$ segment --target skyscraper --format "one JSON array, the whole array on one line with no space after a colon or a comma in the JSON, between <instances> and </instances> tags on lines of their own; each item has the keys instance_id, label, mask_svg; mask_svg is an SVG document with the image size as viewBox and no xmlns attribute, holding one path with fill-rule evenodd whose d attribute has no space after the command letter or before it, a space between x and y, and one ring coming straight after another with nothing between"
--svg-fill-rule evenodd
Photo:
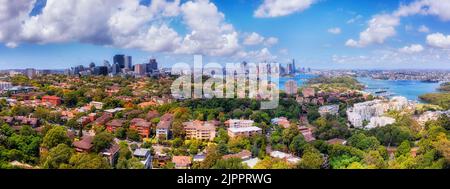
<instances>
[{"instance_id":1,"label":"skyscraper","mask_svg":"<svg viewBox=\"0 0 450 189\"><path fill-rule=\"evenodd\" d=\"M32 68L28 68L24 71L27 73L25 73L28 78L34 78L37 74L37 73L36 69Z\"/></svg>"},{"instance_id":2,"label":"skyscraper","mask_svg":"<svg viewBox=\"0 0 450 189\"><path fill-rule=\"evenodd\" d=\"M294 76L297 72L296 69L297 71L296 66L295 59L293 59L292 62L292 66L293 70L292 68L292 74L294 74Z\"/></svg>"},{"instance_id":3,"label":"skyscraper","mask_svg":"<svg viewBox=\"0 0 450 189\"><path fill-rule=\"evenodd\" d=\"M108 68L105 66L96 66L98 67L94 67L93 72L94 75L102 75L106 76L108 73Z\"/></svg>"},{"instance_id":4,"label":"skyscraper","mask_svg":"<svg viewBox=\"0 0 450 189\"><path fill-rule=\"evenodd\" d=\"M131 70L132 68L132 64L133 66L132 61L132 57L130 56L125 56L124 68L127 69Z\"/></svg>"},{"instance_id":5,"label":"skyscraper","mask_svg":"<svg viewBox=\"0 0 450 189\"><path fill-rule=\"evenodd\" d=\"M148 73L152 73L157 70L158 70L158 64L156 60L157 59L150 59L148 65L147 63L146 72Z\"/></svg>"},{"instance_id":6,"label":"skyscraper","mask_svg":"<svg viewBox=\"0 0 450 189\"><path fill-rule=\"evenodd\" d=\"M126 68L125 67L125 55L115 55L113 58L113 64L118 64L120 69Z\"/></svg>"},{"instance_id":7,"label":"skyscraper","mask_svg":"<svg viewBox=\"0 0 450 189\"><path fill-rule=\"evenodd\" d=\"M136 75L141 75L139 76L145 75L146 71L146 68L144 64L136 64L135 67L134 71Z\"/></svg>"},{"instance_id":8,"label":"skyscraper","mask_svg":"<svg viewBox=\"0 0 450 189\"><path fill-rule=\"evenodd\" d=\"M92 62L89 64L89 68L92 69L96 66L94 62Z\"/></svg>"},{"instance_id":9,"label":"skyscraper","mask_svg":"<svg viewBox=\"0 0 450 189\"><path fill-rule=\"evenodd\" d=\"M120 73L120 65L118 63L114 63L112 66L111 73L113 75L118 75L116 74Z\"/></svg>"},{"instance_id":10,"label":"skyscraper","mask_svg":"<svg viewBox=\"0 0 450 189\"><path fill-rule=\"evenodd\" d=\"M103 65L103 66L107 67L108 72L109 74L112 70L112 67L110 63L108 62L110 61L104 60Z\"/></svg>"}]
</instances>

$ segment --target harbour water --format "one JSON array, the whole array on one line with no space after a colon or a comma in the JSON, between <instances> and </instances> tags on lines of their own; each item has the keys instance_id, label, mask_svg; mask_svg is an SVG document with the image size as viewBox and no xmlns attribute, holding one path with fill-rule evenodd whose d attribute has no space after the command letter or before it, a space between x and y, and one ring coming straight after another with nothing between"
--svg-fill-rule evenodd
<instances>
[{"instance_id":1,"label":"harbour water","mask_svg":"<svg viewBox=\"0 0 450 189\"><path fill-rule=\"evenodd\" d=\"M296 74L295 76L289 77L280 77L279 80L279 85L281 90L284 90L285 88L285 83L288 81L293 80L297 82L297 85L299 88L303 86L309 79L317 77L317 75L307 74Z\"/></svg>"},{"instance_id":2,"label":"harbour water","mask_svg":"<svg viewBox=\"0 0 450 189\"><path fill-rule=\"evenodd\" d=\"M416 101L420 101L419 96L424 95L422 94L437 92L437 91L441 83L433 83L417 81L407 80L378 80L367 77L361 77L356 79L366 86L366 91L372 93L376 95L397 96L404 96L409 100ZM317 77L317 75L307 74L298 74L292 77L280 77L279 82L280 89L283 90L285 89L285 83L290 80L293 80L297 82L298 87L302 87L309 79ZM382 92L378 94L375 92Z\"/></svg>"},{"instance_id":3,"label":"harbour water","mask_svg":"<svg viewBox=\"0 0 450 189\"><path fill-rule=\"evenodd\" d=\"M381 92L390 96L403 96L410 100L416 101L420 101L419 96L428 93L432 93L437 91L441 83L433 83L417 81L405 80L378 80L366 77L362 78L357 78L359 82L367 86L366 91L373 93L377 92Z\"/></svg>"}]
</instances>

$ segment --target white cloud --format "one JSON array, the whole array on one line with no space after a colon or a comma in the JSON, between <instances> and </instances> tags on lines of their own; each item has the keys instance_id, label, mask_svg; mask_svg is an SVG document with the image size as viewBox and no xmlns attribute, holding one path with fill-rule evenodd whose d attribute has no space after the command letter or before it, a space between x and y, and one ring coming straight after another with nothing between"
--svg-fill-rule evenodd
<instances>
[{"instance_id":1,"label":"white cloud","mask_svg":"<svg viewBox=\"0 0 450 189\"><path fill-rule=\"evenodd\" d=\"M350 19L345 23L350 24L351 24L356 22L363 18L363 16L362 15L358 15Z\"/></svg>"},{"instance_id":2,"label":"white cloud","mask_svg":"<svg viewBox=\"0 0 450 189\"><path fill-rule=\"evenodd\" d=\"M199 0L195 2L191 1L184 3L181 7L181 11L183 15L183 20L190 32L190 33L186 35L182 41L180 49L177 49L176 53L191 54L197 53L205 55L216 56L230 55L235 53L240 49L238 33L235 30L232 25L225 23L225 15L219 11L215 5L207 0Z\"/></svg>"},{"instance_id":3,"label":"white cloud","mask_svg":"<svg viewBox=\"0 0 450 189\"><path fill-rule=\"evenodd\" d=\"M441 19L445 21L450 21L450 12L447 10L450 10L450 1L446 0L419 0L407 5L401 5L399 9L395 12L394 13L395 16L402 17L410 16L419 14L422 15L432 15L437 16Z\"/></svg>"},{"instance_id":4,"label":"white cloud","mask_svg":"<svg viewBox=\"0 0 450 189\"><path fill-rule=\"evenodd\" d=\"M281 55L285 55L285 56L289 54L289 50L285 48L281 49L280 48L279 52Z\"/></svg>"},{"instance_id":5,"label":"white cloud","mask_svg":"<svg viewBox=\"0 0 450 189\"><path fill-rule=\"evenodd\" d=\"M341 33L341 29L337 27L336 28L332 28L328 29L328 32L332 34L340 34Z\"/></svg>"},{"instance_id":6,"label":"white cloud","mask_svg":"<svg viewBox=\"0 0 450 189\"><path fill-rule=\"evenodd\" d=\"M450 21L450 11L448 11L450 8L450 1L446 0L418 0L408 4L403 4L395 11L391 14L380 14L373 16L369 23L369 27L364 31L360 33L360 39L356 41L356 40L351 39L346 42L346 45L352 47L364 47L371 44L377 43L379 44L384 43L385 40L396 35L396 28L400 23L400 19L403 17L413 16L418 14L423 15L431 15L438 16L441 20L446 21ZM422 27L422 31L426 31L426 29Z\"/></svg>"},{"instance_id":7,"label":"white cloud","mask_svg":"<svg viewBox=\"0 0 450 189\"><path fill-rule=\"evenodd\" d=\"M433 47L446 49L450 49L450 35L445 36L444 34L440 33L435 33L427 36L427 44Z\"/></svg>"},{"instance_id":8,"label":"white cloud","mask_svg":"<svg viewBox=\"0 0 450 189\"><path fill-rule=\"evenodd\" d=\"M351 64L357 66L371 66L369 65L380 67L391 67L395 64L404 66L406 65L411 67L416 66L423 64L422 68L430 64L437 65L441 65L445 66L450 60L450 56L448 56L448 50L427 48L429 49L424 49L419 53L405 53L401 52L397 49L392 49L376 50L363 55L335 55L331 56L331 60L333 63L344 64Z\"/></svg>"},{"instance_id":9,"label":"white cloud","mask_svg":"<svg viewBox=\"0 0 450 189\"><path fill-rule=\"evenodd\" d=\"M421 25L418 29L419 32L424 33L429 33L430 31L430 30L427 26L423 25Z\"/></svg>"},{"instance_id":10,"label":"white cloud","mask_svg":"<svg viewBox=\"0 0 450 189\"><path fill-rule=\"evenodd\" d=\"M404 47L399 49L399 52L411 54L422 52L424 49L424 47L422 45L418 44L414 44L410 46L406 46Z\"/></svg>"},{"instance_id":11,"label":"white cloud","mask_svg":"<svg viewBox=\"0 0 450 189\"><path fill-rule=\"evenodd\" d=\"M254 16L260 18L276 17L285 16L296 12L300 12L305 10L309 8L312 4L316 2L316 0L264 0L263 5L262 3L254 13Z\"/></svg>"},{"instance_id":12,"label":"white cloud","mask_svg":"<svg viewBox=\"0 0 450 189\"><path fill-rule=\"evenodd\" d=\"M269 61L273 61L278 58L276 57L278 56L273 55L268 48L263 48L263 49L252 51L247 51L249 52L243 51L241 51L236 54L235 58L241 59L245 59L250 61L261 62Z\"/></svg>"},{"instance_id":13,"label":"white cloud","mask_svg":"<svg viewBox=\"0 0 450 189\"><path fill-rule=\"evenodd\" d=\"M178 8L180 0L169 2L165 0L153 0L149 6L140 5L139 0L93 0L87 1L65 0L47 0L46 6L43 8L42 13L35 16L27 16L31 9L26 9L25 15L20 22L20 27L15 30L16 36L5 39L0 39L0 41L5 42L10 48L24 42L43 44L55 43L78 42L126 48L134 48L155 51L164 51L168 49L173 49L177 46L173 43L178 41L178 34L166 25L156 22L160 19L175 16L179 14ZM7 28L0 28L1 32L8 31ZM14 6L8 5L10 9L14 9Z\"/></svg>"},{"instance_id":14,"label":"white cloud","mask_svg":"<svg viewBox=\"0 0 450 189\"><path fill-rule=\"evenodd\" d=\"M240 36L233 26L225 21L225 15L219 11L216 5L208 0L186 1L182 4L180 0L152 0L149 5L142 5L139 0L91 0L87 1L69 0L47 0L46 5L38 15L29 16L36 0L0 0L0 42L11 48L16 47L22 43L33 43L42 44L76 42L124 48L130 48L153 52L164 52L180 54L200 54L212 56L232 56L239 52L245 51L239 42ZM248 44L260 44L268 47L277 43L278 39L273 37L265 38L256 33L252 34L254 39L250 38L243 43ZM174 19L181 19L181 23L186 26L186 34L182 37L175 29L171 28L170 23ZM271 53L263 49L258 52L252 52L247 53L258 55Z\"/></svg>"},{"instance_id":15,"label":"white cloud","mask_svg":"<svg viewBox=\"0 0 450 189\"><path fill-rule=\"evenodd\" d=\"M274 37L269 37L264 43L264 45L270 47L277 44L279 41L279 39Z\"/></svg>"},{"instance_id":16,"label":"white cloud","mask_svg":"<svg viewBox=\"0 0 450 189\"><path fill-rule=\"evenodd\" d=\"M157 26L153 25L146 31L144 31L138 35L131 36L122 38L116 38L115 41L116 46L119 46L123 48L141 49L146 51L155 52L172 52L178 48L182 38L178 36L177 32L170 28L166 25Z\"/></svg>"},{"instance_id":17,"label":"white cloud","mask_svg":"<svg viewBox=\"0 0 450 189\"><path fill-rule=\"evenodd\" d=\"M346 42L346 45L352 47L364 47L376 43L380 44L385 42L384 41L388 38L396 35L395 27L399 25L400 21L399 18L388 14L384 14L380 15L375 15L369 22L369 27L364 31L360 33L360 36L358 41L351 39Z\"/></svg>"},{"instance_id":18,"label":"white cloud","mask_svg":"<svg viewBox=\"0 0 450 189\"><path fill-rule=\"evenodd\" d=\"M249 46L260 45L262 44L267 47L270 47L278 43L279 39L274 37L270 37L266 38L257 33L254 32L250 34L247 34L243 42L243 44Z\"/></svg>"},{"instance_id":19,"label":"white cloud","mask_svg":"<svg viewBox=\"0 0 450 189\"><path fill-rule=\"evenodd\" d=\"M359 46L358 42L352 39L350 39L346 41L345 45L349 47L358 47Z\"/></svg>"},{"instance_id":20,"label":"white cloud","mask_svg":"<svg viewBox=\"0 0 450 189\"><path fill-rule=\"evenodd\" d=\"M254 32L250 34L245 38L243 43L246 45L258 45L264 42L265 38L257 33Z\"/></svg>"},{"instance_id":21,"label":"white cloud","mask_svg":"<svg viewBox=\"0 0 450 189\"><path fill-rule=\"evenodd\" d=\"M9 47L17 47L17 39L20 38L19 33L21 29L21 24L24 20L28 18L28 13L32 10L34 3L35 5L35 0L13 0L15 1L7 0L0 0L0 42L4 42Z\"/></svg>"}]
</instances>

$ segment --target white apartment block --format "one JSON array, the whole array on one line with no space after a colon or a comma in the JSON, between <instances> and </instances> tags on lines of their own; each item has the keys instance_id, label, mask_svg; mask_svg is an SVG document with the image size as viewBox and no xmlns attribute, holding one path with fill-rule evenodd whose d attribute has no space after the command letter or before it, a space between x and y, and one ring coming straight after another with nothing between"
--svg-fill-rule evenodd
<instances>
[{"instance_id":1,"label":"white apartment block","mask_svg":"<svg viewBox=\"0 0 450 189\"><path fill-rule=\"evenodd\" d=\"M0 91L11 88L12 87L12 83L10 82L8 82L0 81Z\"/></svg>"},{"instance_id":2,"label":"white apartment block","mask_svg":"<svg viewBox=\"0 0 450 189\"><path fill-rule=\"evenodd\" d=\"M375 100L362 103L355 104L353 107L348 109L347 112L348 119L351 124L356 127L363 127L363 121L371 121L371 119L375 117L379 117L383 116L386 112L391 110L400 111L408 107L410 102L404 97L394 97L390 100ZM372 120L376 122L368 125L374 127L377 126L385 126L384 123L390 123L392 120L384 118L380 118Z\"/></svg>"},{"instance_id":3,"label":"white apartment block","mask_svg":"<svg viewBox=\"0 0 450 189\"><path fill-rule=\"evenodd\" d=\"M248 137L260 134L262 134L262 129L258 127L254 126L253 127L254 121L250 120L228 120L227 122L229 125L228 131L228 135L232 138L239 137Z\"/></svg>"},{"instance_id":4,"label":"white apartment block","mask_svg":"<svg viewBox=\"0 0 450 189\"><path fill-rule=\"evenodd\" d=\"M253 120L241 120L235 119L231 119L227 121L227 122L229 126L229 128L238 128L249 127L253 126L254 122Z\"/></svg>"}]
</instances>

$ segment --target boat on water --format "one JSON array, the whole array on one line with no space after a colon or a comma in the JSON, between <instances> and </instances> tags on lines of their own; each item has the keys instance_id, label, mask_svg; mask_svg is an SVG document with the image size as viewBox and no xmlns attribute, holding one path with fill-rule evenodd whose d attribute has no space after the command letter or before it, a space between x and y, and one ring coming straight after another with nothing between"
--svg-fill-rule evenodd
<instances>
[{"instance_id":1,"label":"boat on water","mask_svg":"<svg viewBox=\"0 0 450 189\"><path fill-rule=\"evenodd\" d=\"M427 79L428 80L423 80L420 82L427 83L439 83L439 80Z\"/></svg>"},{"instance_id":2,"label":"boat on water","mask_svg":"<svg viewBox=\"0 0 450 189\"><path fill-rule=\"evenodd\" d=\"M380 94L387 93L389 91L383 90L379 91L376 91L375 94Z\"/></svg>"}]
</instances>

